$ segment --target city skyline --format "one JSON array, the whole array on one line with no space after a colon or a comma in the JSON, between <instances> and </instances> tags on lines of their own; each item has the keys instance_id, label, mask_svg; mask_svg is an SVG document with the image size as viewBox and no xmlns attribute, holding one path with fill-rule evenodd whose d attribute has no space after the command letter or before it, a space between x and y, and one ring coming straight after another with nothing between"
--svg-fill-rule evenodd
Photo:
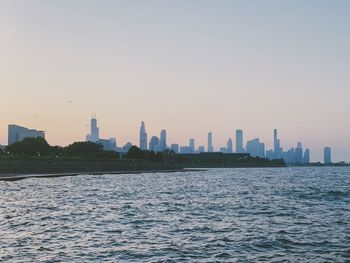
<instances>
[{"instance_id":1,"label":"city skyline","mask_svg":"<svg viewBox=\"0 0 350 263\"><path fill-rule=\"evenodd\" d=\"M300 3L272 1L221 1L215 4L211 1L174 1L168 4L161 1L112 1L101 4L97 1L77 1L70 3L63 1L31 1L5 0L0 2L0 48L1 91L3 100L0 104L0 144L7 144L7 124L12 123L47 131L47 139L51 144L66 145L74 139L83 141L88 131L87 113L97 112L101 129L101 138L116 137L118 142L138 141L139 121L144 120L148 125L149 140L152 135L159 136L159 130L168 129L167 141L187 146L189 138L194 138L196 145L207 145L207 133L212 130L214 149L225 146L230 136L234 141L236 128L244 130L244 142L259 137L270 149L273 144L271 130L278 128L284 149L295 148L297 142L302 141L305 147L310 148L312 161L323 161L323 149L326 144L332 146L332 160L337 161L350 160L350 125L348 121L350 91L348 84L350 35L348 31L350 1L305 1Z\"/></svg>"},{"instance_id":2,"label":"city skyline","mask_svg":"<svg viewBox=\"0 0 350 263\"><path fill-rule=\"evenodd\" d=\"M100 138L99 133L98 121L95 112L92 116L90 122L90 134L86 134L86 141L101 144L106 151L127 152L133 144L144 150L150 150L156 152L161 152L168 149L181 154L208 152L221 152L226 154L233 153L248 153L253 157L267 158L271 160L278 159L284 159L287 164L307 164L311 162L322 162L322 160L312 161L310 157L311 153L309 148L303 148L302 142L298 142L295 148L284 148L279 137L277 129L273 129L273 143L272 148L267 148L266 144L258 137L244 141L244 130L238 129L234 132L237 140L233 141L230 136L225 145L217 148L216 150L213 146L213 132L209 131L207 135L207 149L204 145L195 146L195 138L189 138L189 145L181 145L175 142L167 144L167 130L163 128L160 132L160 136L153 135L149 141L147 141L148 135L146 128L145 122L141 121L139 133L139 144L129 141L124 144L117 145L117 139L114 137L107 139ZM8 124L8 145L22 140L27 137L41 137L45 138L45 132L12 124ZM331 156L332 148L326 145L323 150L323 161L325 164L333 162ZM235 152L233 150L235 144Z\"/></svg>"}]
</instances>

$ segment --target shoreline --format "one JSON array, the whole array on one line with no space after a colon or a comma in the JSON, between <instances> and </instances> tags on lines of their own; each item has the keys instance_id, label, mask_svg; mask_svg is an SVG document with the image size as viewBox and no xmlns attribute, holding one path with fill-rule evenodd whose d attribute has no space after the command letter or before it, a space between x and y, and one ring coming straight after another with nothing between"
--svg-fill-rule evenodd
<instances>
[{"instance_id":1,"label":"shoreline","mask_svg":"<svg viewBox=\"0 0 350 263\"><path fill-rule=\"evenodd\" d=\"M240 162L228 163L221 160L216 160L209 162L196 162L192 161L184 162L151 162L143 160L123 159L118 160L112 159L60 159L38 158L36 159L0 159L0 180L19 180L27 178L39 178L52 177L73 176L90 174L94 175L109 174L128 174L170 172L180 172L204 170L211 168L262 168L285 167L284 165L275 164L270 162L266 163L252 162Z\"/></svg>"},{"instance_id":2,"label":"shoreline","mask_svg":"<svg viewBox=\"0 0 350 263\"><path fill-rule=\"evenodd\" d=\"M24 174L0 174L0 181L16 181L31 178L48 178L69 177L83 175L111 175L132 174L155 173L171 173L180 172L182 173L196 171L208 171L205 169L189 169L185 168L183 169L160 170L146 170L124 171L115 171L93 172L78 172L56 173L46 173Z\"/></svg>"}]
</instances>

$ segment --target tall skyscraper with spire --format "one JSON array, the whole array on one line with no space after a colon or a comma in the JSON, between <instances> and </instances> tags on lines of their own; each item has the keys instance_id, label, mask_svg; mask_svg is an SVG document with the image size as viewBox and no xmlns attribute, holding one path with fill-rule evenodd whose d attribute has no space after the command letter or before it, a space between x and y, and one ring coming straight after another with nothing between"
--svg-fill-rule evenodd
<instances>
[{"instance_id":1,"label":"tall skyscraper with spire","mask_svg":"<svg viewBox=\"0 0 350 263\"><path fill-rule=\"evenodd\" d=\"M91 120L90 126L91 128L91 132L86 137L86 141L92 142L96 143L99 142L100 138L99 137L99 128L97 127L97 123L96 114L93 114Z\"/></svg>"},{"instance_id":2,"label":"tall skyscraper with spire","mask_svg":"<svg viewBox=\"0 0 350 263\"><path fill-rule=\"evenodd\" d=\"M212 142L212 132L209 132L208 135L208 152L213 152L214 150Z\"/></svg>"},{"instance_id":3,"label":"tall skyscraper with spire","mask_svg":"<svg viewBox=\"0 0 350 263\"><path fill-rule=\"evenodd\" d=\"M282 157L282 153L280 145L280 140L278 138L278 133L277 129L274 129L274 158L276 159L280 159Z\"/></svg>"},{"instance_id":4,"label":"tall skyscraper with spire","mask_svg":"<svg viewBox=\"0 0 350 263\"><path fill-rule=\"evenodd\" d=\"M145 127L144 121L141 122L140 133L140 149L145 150L147 150L147 135Z\"/></svg>"}]
</instances>

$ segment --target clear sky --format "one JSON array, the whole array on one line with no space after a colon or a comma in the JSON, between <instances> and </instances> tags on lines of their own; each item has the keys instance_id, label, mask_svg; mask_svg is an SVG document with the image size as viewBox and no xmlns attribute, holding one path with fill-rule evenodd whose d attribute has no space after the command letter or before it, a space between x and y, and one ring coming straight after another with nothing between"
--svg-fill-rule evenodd
<instances>
[{"instance_id":1,"label":"clear sky","mask_svg":"<svg viewBox=\"0 0 350 263\"><path fill-rule=\"evenodd\" d=\"M49 143L63 145L85 138L91 113L96 111L102 137L116 137L119 146L131 141L137 144L140 121L144 119L149 136L159 134L161 128L167 128L169 143L188 144L189 138L196 138L196 146L206 145L206 133L212 131L215 149L226 143L228 136L234 137L234 130L241 127L245 132L245 140L259 136L272 149L273 128L278 128L283 148L295 147L297 141L302 141L304 146L311 148L312 161L321 160L323 146L332 146L334 161L350 160L350 62L350 0L240 0L137 0L112 1L68 0L0 0L0 143L7 144L7 124L12 123L46 130Z\"/></svg>"}]
</instances>

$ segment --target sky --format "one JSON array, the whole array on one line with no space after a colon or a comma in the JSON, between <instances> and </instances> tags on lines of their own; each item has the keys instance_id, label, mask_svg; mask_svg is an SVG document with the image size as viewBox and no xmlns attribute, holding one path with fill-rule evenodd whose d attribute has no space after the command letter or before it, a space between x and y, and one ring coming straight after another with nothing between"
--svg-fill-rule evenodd
<instances>
[{"instance_id":1,"label":"sky","mask_svg":"<svg viewBox=\"0 0 350 263\"><path fill-rule=\"evenodd\" d=\"M161 129L167 129L168 143L187 145L190 138L196 138L196 146L205 145L208 131L213 131L213 142L216 149L224 145L229 137L235 138L235 129L244 129L244 141L258 137L271 149L273 142L273 129L277 127L283 149L295 147L298 140L311 150L311 161L322 160L323 146L332 146L333 161L350 161L350 124L349 120L350 76L350 1L344 0L218 0L126 0L122 1L98 0L62 0L58 1L34 0L0 0L0 144L7 144L7 124L12 123L45 130L48 143L55 145L68 145L74 141L85 140L91 114L96 111L101 137L116 137L119 147L130 141L137 144L140 122L144 119L149 136L159 135Z\"/></svg>"}]
</instances>

